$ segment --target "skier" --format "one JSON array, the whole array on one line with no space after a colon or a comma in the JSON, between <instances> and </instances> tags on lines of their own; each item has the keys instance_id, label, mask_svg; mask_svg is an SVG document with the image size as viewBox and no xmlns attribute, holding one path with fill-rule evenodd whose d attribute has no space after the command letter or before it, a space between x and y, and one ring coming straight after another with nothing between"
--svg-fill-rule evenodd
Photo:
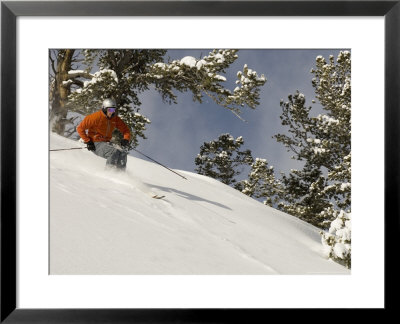
<instances>
[{"instance_id":1,"label":"skier","mask_svg":"<svg viewBox=\"0 0 400 324\"><path fill-rule=\"evenodd\" d=\"M126 166L127 158L128 153L117 148L110 144L113 131L116 128L120 130L123 135L123 138L120 143L122 148L128 147L130 138L130 131L128 127L121 119L118 115L118 111L115 99L108 98L103 101L102 108L98 111L85 117L83 121L77 126L77 131L87 146L88 150L93 152L97 155L107 159L106 164L106 168L115 168L119 170L125 170Z\"/></svg>"}]
</instances>

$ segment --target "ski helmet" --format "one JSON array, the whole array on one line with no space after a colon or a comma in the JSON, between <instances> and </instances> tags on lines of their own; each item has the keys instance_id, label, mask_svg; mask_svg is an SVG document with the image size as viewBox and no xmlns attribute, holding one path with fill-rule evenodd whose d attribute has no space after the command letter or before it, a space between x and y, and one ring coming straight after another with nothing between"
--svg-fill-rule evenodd
<instances>
[{"instance_id":1,"label":"ski helmet","mask_svg":"<svg viewBox=\"0 0 400 324\"><path fill-rule=\"evenodd\" d=\"M105 114L107 114L107 109L109 108L113 108L117 109L117 105L115 100L111 98L108 98L104 100L102 105L102 109Z\"/></svg>"}]
</instances>

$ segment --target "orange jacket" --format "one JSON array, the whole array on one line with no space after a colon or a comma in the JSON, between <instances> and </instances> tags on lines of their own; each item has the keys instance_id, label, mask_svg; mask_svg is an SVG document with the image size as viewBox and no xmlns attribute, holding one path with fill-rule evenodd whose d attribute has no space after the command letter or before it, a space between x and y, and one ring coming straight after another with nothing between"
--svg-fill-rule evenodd
<instances>
[{"instance_id":1,"label":"orange jacket","mask_svg":"<svg viewBox=\"0 0 400 324\"><path fill-rule=\"evenodd\" d=\"M122 121L120 117L115 116L110 119L108 119L101 109L96 112L85 117L83 121L78 125L77 130L82 139L86 142L91 140L94 142L100 142L111 141L112 133L115 128L119 129L123 135L124 139L130 140L130 131L126 124ZM88 131L86 134L86 130Z\"/></svg>"}]
</instances>

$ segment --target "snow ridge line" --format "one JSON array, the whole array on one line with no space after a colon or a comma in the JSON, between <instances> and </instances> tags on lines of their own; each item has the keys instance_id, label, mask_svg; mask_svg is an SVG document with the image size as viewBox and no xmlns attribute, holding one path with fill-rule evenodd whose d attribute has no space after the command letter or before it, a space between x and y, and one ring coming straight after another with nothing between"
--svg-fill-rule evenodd
<instances>
[{"instance_id":1,"label":"snow ridge line","mask_svg":"<svg viewBox=\"0 0 400 324\"><path fill-rule=\"evenodd\" d=\"M253 261L274 274L280 274L277 270L266 264L262 261L258 259L254 256L249 253L242 247L234 243L229 239L225 237L223 237L203 227L204 230L210 235L229 244L230 246L234 248L234 250L238 251L241 256L248 259ZM218 213L203 205L197 202L193 201L193 203L194 203L201 207L231 223L232 224L236 224L236 222L232 221Z\"/></svg>"},{"instance_id":2,"label":"snow ridge line","mask_svg":"<svg viewBox=\"0 0 400 324\"><path fill-rule=\"evenodd\" d=\"M277 270L270 266L266 264L262 261L258 259L246 251L245 249L238 245L234 243L230 240L227 238L220 238L223 240L228 243L241 254L242 257L249 259L261 265L261 266L274 274L280 274Z\"/></svg>"}]
</instances>

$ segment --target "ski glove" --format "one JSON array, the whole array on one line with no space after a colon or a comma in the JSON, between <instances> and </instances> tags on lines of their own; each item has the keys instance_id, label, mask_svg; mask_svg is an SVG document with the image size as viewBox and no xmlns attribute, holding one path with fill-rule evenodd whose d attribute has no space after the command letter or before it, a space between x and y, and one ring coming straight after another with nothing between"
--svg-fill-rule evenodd
<instances>
[{"instance_id":1,"label":"ski glove","mask_svg":"<svg viewBox=\"0 0 400 324\"><path fill-rule=\"evenodd\" d=\"M122 139L121 142L121 147L127 147L129 145L129 141L126 139Z\"/></svg>"},{"instance_id":2,"label":"ski glove","mask_svg":"<svg viewBox=\"0 0 400 324\"><path fill-rule=\"evenodd\" d=\"M94 144L93 141L90 141L86 143L87 145L87 149L90 151L95 151L96 149Z\"/></svg>"}]
</instances>

